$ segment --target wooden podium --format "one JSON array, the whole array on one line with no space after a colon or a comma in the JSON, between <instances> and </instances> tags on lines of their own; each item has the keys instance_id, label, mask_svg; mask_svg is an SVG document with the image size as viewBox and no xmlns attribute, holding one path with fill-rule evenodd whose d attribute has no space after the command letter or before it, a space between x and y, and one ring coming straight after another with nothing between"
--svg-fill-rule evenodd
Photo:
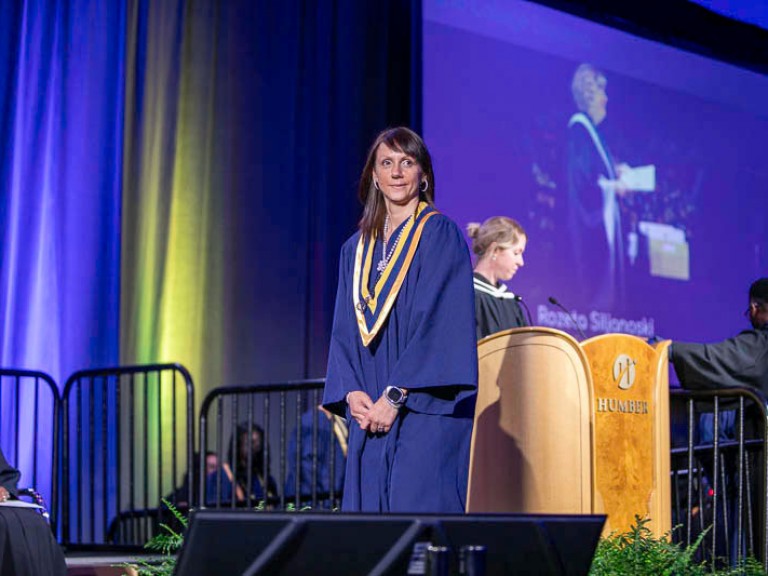
<instances>
[{"instance_id":1,"label":"wooden podium","mask_svg":"<svg viewBox=\"0 0 768 576\"><path fill-rule=\"evenodd\" d=\"M657 536L671 530L669 418L667 355L668 341L653 348L640 338L622 334L603 335L579 343L568 334L554 329L531 327L500 332L478 342L480 376L471 451L467 512L542 513L564 514L603 513L608 515L604 533L627 530L637 515L650 517L649 526Z\"/></svg>"}]
</instances>

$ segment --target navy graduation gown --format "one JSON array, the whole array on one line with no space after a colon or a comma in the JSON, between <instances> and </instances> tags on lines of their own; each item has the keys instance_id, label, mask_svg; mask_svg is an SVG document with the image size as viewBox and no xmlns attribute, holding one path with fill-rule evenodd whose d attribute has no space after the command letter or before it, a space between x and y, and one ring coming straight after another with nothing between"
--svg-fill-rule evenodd
<instances>
[{"instance_id":1,"label":"navy graduation gown","mask_svg":"<svg viewBox=\"0 0 768 576\"><path fill-rule=\"evenodd\" d=\"M339 281L323 403L326 408L350 419L349 445L342 507L343 511L460 513L464 511L468 473L469 450L477 379L477 359L471 262L466 244L458 227L443 214L434 214L424 225L423 232L395 301L384 323L368 346L363 343L353 304L353 289L355 258L360 236L357 232L341 249ZM350 417L345 400L347 392L362 390L375 402L389 384L409 389L409 397L388 434L373 435L362 430Z\"/></svg>"},{"instance_id":2,"label":"navy graduation gown","mask_svg":"<svg viewBox=\"0 0 768 576\"><path fill-rule=\"evenodd\" d=\"M569 250L576 273L581 299L598 308L609 308L623 301L624 285L624 264L623 233L618 199L614 193L602 191L598 184L600 176L612 180L617 179L613 159L598 128L585 113L576 113L569 122L567 158ZM609 240L609 229L612 229L613 238Z\"/></svg>"}]
</instances>

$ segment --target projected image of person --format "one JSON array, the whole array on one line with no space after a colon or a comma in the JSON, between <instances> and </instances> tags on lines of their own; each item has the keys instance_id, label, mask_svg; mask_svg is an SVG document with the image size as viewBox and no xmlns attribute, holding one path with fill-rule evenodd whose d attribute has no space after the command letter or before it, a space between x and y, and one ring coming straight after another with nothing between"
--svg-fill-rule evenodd
<instances>
[{"instance_id":1,"label":"projected image of person","mask_svg":"<svg viewBox=\"0 0 768 576\"><path fill-rule=\"evenodd\" d=\"M625 165L616 164L598 127L606 119L608 98L606 90L607 81L605 75L590 64L581 64L575 71L571 84L572 94L578 110L568 121L567 171L568 175L568 223L574 267L578 270L578 279L584 297L600 308L611 308L623 297L625 268L625 242L618 199L627 191L620 178Z\"/></svg>"},{"instance_id":2,"label":"projected image of person","mask_svg":"<svg viewBox=\"0 0 768 576\"><path fill-rule=\"evenodd\" d=\"M475 307L477 336L478 340L493 333L512 328L528 325L520 305L521 298L510 291L503 282L510 280L524 264L523 256L527 243L527 237L521 225L513 219L502 216L494 216L481 223L471 223L467 225L467 231L472 243L472 250L477 258L474 274Z\"/></svg>"},{"instance_id":3,"label":"projected image of person","mask_svg":"<svg viewBox=\"0 0 768 576\"><path fill-rule=\"evenodd\" d=\"M342 247L338 288L323 404L327 409L350 420L342 511L462 513L465 506L470 442L477 380L477 361L471 263L466 243L458 226L434 208L435 182L430 154L421 138L408 128L398 127L380 133L370 148L357 191L364 207L359 229Z\"/></svg>"}]
</instances>

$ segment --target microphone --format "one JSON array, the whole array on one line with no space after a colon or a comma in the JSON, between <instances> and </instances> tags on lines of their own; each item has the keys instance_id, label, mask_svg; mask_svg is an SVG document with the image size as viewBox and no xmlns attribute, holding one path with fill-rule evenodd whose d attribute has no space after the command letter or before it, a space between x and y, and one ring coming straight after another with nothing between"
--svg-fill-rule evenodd
<instances>
[{"instance_id":1,"label":"microphone","mask_svg":"<svg viewBox=\"0 0 768 576\"><path fill-rule=\"evenodd\" d=\"M514 300L521 304L524 310L527 317L528 326L533 326L531 314L529 308L526 303L520 295L514 295Z\"/></svg>"},{"instance_id":2,"label":"microphone","mask_svg":"<svg viewBox=\"0 0 768 576\"><path fill-rule=\"evenodd\" d=\"M586 340L586 336L579 326L577 321L573 314L567 309L553 296L549 296L548 300L552 304L556 306L565 312L571 319L582 340Z\"/></svg>"}]
</instances>

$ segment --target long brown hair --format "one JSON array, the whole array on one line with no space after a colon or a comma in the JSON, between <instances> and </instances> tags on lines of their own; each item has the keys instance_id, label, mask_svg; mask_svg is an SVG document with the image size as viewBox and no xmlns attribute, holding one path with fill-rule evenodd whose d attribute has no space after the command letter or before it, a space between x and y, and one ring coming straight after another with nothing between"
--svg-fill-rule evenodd
<instances>
[{"instance_id":1,"label":"long brown hair","mask_svg":"<svg viewBox=\"0 0 768 576\"><path fill-rule=\"evenodd\" d=\"M427 183L426 191L420 191L419 196L420 201L424 201L434 206L435 184L431 157L421 137L407 127L394 127L381 132L377 137L369 150L359 183L358 194L360 201L364 204L363 214L359 223L360 232L365 236L383 227L386 211L382 192L374 186L373 174L378 147L383 143L392 149L412 157L420 166Z\"/></svg>"}]
</instances>

